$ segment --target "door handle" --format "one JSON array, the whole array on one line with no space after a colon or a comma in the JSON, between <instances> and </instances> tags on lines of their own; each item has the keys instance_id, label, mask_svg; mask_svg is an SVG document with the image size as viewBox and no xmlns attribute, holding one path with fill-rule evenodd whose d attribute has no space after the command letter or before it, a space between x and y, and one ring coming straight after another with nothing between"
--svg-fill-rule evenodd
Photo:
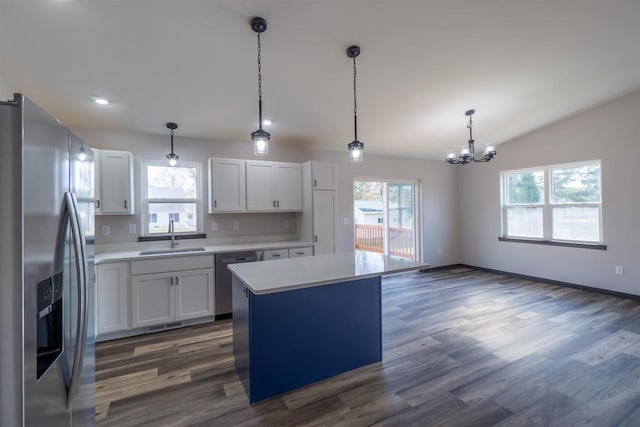
<instances>
[{"instance_id":1,"label":"door handle","mask_svg":"<svg viewBox=\"0 0 640 427\"><path fill-rule=\"evenodd\" d=\"M63 271L64 263L65 238L68 227L70 225L76 263L76 272L78 283L78 290L77 313L78 319L76 327L76 340L74 352L74 357L70 373L66 362L59 364L65 384L66 394L65 399L66 409L70 408L73 399L79 387L80 375L83 362L87 331L88 315L87 306L88 302L87 291L88 283L87 276L88 262L84 234L81 224L76 196L70 192L65 191L59 217L56 248L54 260L57 271Z\"/></svg>"}]
</instances>

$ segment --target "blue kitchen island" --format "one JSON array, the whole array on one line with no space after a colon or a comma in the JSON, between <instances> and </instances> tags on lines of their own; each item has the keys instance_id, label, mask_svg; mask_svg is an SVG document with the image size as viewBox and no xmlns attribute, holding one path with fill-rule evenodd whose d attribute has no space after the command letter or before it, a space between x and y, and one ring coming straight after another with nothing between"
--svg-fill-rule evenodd
<instances>
[{"instance_id":1,"label":"blue kitchen island","mask_svg":"<svg viewBox=\"0 0 640 427\"><path fill-rule=\"evenodd\" d=\"M230 265L229 269L233 275L233 347L236 370L248 395L251 404L368 364L382 361L381 275L427 268L428 264L361 251L350 253L326 255Z\"/></svg>"}]
</instances>

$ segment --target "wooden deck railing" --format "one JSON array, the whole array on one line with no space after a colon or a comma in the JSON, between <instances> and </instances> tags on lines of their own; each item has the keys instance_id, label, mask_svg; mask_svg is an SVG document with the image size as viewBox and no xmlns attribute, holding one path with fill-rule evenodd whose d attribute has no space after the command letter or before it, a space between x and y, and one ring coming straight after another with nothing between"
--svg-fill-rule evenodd
<instances>
[{"instance_id":1,"label":"wooden deck railing","mask_svg":"<svg viewBox=\"0 0 640 427\"><path fill-rule=\"evenodd\" d=\"M384 226L380 225L372 225L356 224L355 231L355 245L356 249L381 253L383 252L383 242ZM389 250L391 255L407 258L414 258L414 236L412 228L389 227Z\"/></svg>"}]
</instances>

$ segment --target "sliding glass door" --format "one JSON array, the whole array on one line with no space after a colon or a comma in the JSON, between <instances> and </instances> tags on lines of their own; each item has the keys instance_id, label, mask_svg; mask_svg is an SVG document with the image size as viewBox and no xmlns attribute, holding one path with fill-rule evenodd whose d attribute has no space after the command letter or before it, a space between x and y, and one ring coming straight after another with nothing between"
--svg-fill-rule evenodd
<instances>
[{"instance_id":1,"label":"sliding glass door","mask_svg":"<svg viewBox=\"0 0 640 427\"><path fill-rule=\"evenodd\" d=\"M417 223L416 182L411 181L357 180L354 184L354 213L355 235L355 249L381 253L411 259L416 259L418 238Z\"/></svg>"}]
</instances>

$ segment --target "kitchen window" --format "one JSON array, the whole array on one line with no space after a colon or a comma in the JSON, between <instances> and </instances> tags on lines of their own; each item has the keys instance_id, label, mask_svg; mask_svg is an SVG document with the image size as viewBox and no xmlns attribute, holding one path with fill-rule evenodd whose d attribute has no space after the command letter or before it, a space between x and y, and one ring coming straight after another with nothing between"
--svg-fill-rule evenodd
<instances>
[{"instance_id":1,"label":"kitchen window","mask_svg":"<svg viewBox=\"0 0 640 427\"><path fill-rule=\"evenodd\" d=\"M508 238L533 239L542 241L602 244L602 208L601 185L601 165L599 160L581 163L557 165L521 170L501 172L502 206L502 236Z\"/></svg>"},{"instance_id":2,"label":"kitchen window","mask_svg":"<svg viewBox=\"0 0 640 427\"><path fill-rule=\"evenodd\" d=\"M183 233L197 233L201 231L200 198L200 165L181 162L180 166L169 166L164 163L149 163L145 165L144 174L145 204L147 223L143 225L146 235L168 234L169 222L173 220L176 234Z\"/></svg>"}]
</instances>

